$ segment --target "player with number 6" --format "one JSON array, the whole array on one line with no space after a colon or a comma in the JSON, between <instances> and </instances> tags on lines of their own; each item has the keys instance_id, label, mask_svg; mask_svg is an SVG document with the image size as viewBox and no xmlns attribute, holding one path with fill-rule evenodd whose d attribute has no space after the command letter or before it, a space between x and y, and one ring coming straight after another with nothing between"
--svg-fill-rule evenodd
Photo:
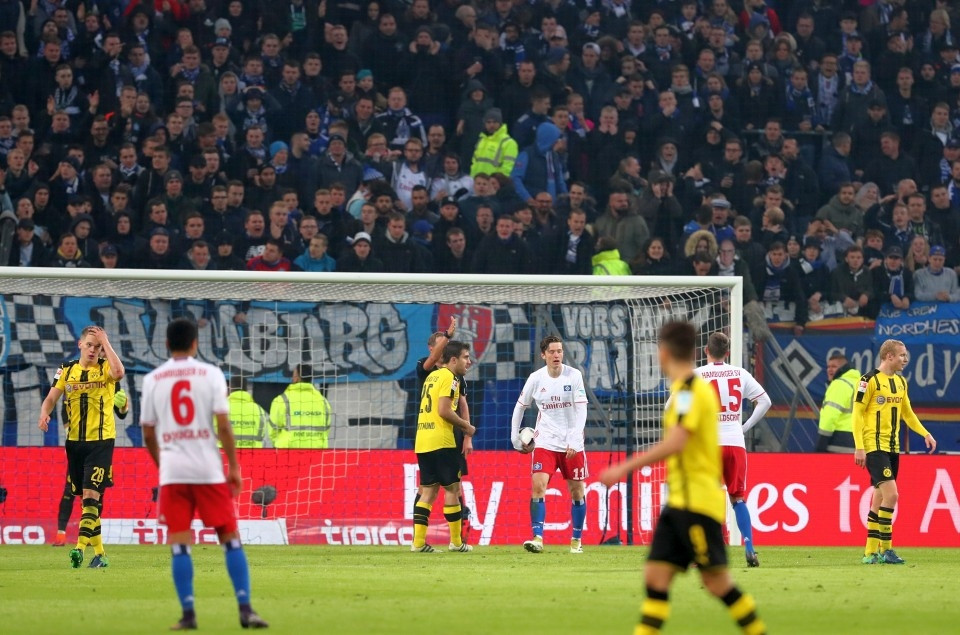
<instances>
[{"instance_id":1,"label":"player with number 6","mask_svg":"<svg viewBox=\"0 0 960 635\"><path fill-rule=\"evenodd\" d=\"M512 419L511 440L515 449L524 454L532 454L532 491L530 508L533 537L523 543L528 552L539 553L543 551L543 529L546 512L545 498L550 479L558 469L566 481L572 501L571 513L572 537L570 545L570 553L583 553L581 539L586 513L584 482L588 475L584 443L584 433L587 411L587 400L581 371L563 364L563 342L557 335L548 335L540 342L541 357L547 365L528 377L514 410ZM535 440L530 440L528 428L521 434L520 426L526 409L535 402L538 409Z\"/></svg>"}]
</instances>

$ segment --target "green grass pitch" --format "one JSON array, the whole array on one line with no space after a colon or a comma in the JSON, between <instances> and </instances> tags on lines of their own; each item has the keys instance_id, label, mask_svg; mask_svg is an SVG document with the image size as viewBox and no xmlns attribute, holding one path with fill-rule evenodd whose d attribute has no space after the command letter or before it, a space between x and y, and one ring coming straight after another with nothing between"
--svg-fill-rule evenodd
<instances>
[{"instance_id":1,"label":"green grass pitch","mask_svg":"<svg viewBox=\"0 0 960 635\"><path fill-rule=\"evenodd\" d=\"M541 555L528 554L519 547L479 547L471 554L413 554L402 548L354 547L249 547L254 606L271 624L271 632L304 635L315 633L508 634L631 634L643 590L641 571L645 550L641 548L585 546L585 555L570 555L564 545L551 546ZM763 548L761 569L745 569L741 549L730 549L733 574L742 588L754 594L771 634L805 634L828 635L877 632L921 635L960 632L957 571L959 550L902 548L906 566L861 566L857 548ZM160 546L110 547L111 567L99 570L69 568L66 548L36 547L0 548L0 605L3 609L2 631L10 634L161 633L180 616L169 571L169 550ZM206 546L194 548L196 608L201 632L237 633L240 629L220 547ZM669 634L737 634L722 605L702 592L695 571L680 577L672 592L672 616L664 631Z\"/></svg>"}]
</instances>

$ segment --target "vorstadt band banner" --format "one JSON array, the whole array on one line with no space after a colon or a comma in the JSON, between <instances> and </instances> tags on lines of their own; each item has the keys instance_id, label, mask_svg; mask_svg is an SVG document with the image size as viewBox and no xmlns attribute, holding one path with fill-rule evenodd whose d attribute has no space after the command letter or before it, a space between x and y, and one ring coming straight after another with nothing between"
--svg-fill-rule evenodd
<instances>
[{"instance_id":1,"label":"vorstadt band banner","mask_svg":"<svg viewBox=\"0 0 960 635\"><path fill-rule=\"evenodd\" d=\"M418 473L415 455L410 451L292 450L244 450L239 453L245 481L237 506L245 541L252 544L407 545L412 539L412 511ZM866 472L855 466L851 455L751 454L747 501L752 513L756 545L823 545L861 547L865 537L865 521L872 493ZM894 528L897 545L960 547L960 456L903 455L898 482L900 497ZM513 452L476 452L470 458L470 475L464 481L465 504L472 510L468 540L477 545L518 544L529 537L530 458ZM0 458L4 464L22 466L0 475L7 497L0 525L0 539L5 544L40 544L52 536L63 482L51 477L50 467L63 463L62 448L2 448ZM626 534L628 513L632 515L636 543L648 543L666 493L660 469L648 469L634 475L636 500L628 506L624 484L607 490L595 478L611 457L605 452L588 453L586 545ZM115 452L114 477L116 484L107 494L104 512L104 538L112 544L162 544L165 527L156 525L156 471L144 450L119 448ZM563 484L556 477L547 493L548 506L545 539L548 544L565 544L570 534L570 506ZM440 512L433 514L430 539L439 544L446 543L447 529ZM265 486L276 488L276 498L265 505L253 504L252 492ZM211 536L196 525L197 540L209 541ZM68 532L71 539L76 535L75 523Z\"/></svg>"}]
</instances>

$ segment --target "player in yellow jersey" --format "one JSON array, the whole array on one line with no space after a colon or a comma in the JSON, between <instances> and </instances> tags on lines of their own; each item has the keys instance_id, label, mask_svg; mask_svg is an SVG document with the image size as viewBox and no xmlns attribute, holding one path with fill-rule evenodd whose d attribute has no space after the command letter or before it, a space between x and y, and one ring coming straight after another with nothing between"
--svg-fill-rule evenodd
<instances>
[{"instance_id":1,"label":"player in yellow jersey","mask_svg":"<svg viewBox=\"0 0 960 635\"><path fill-rule=\"evenodd\" d=\"M54 383L42 405L37 426L44 432L48 430L50 418L61 395L66 394L65 408L67 435L65 444L69 476L75 494L82 493L82 511L77 545L70 553L71 565L78 569L83 562L85 546L89 545L94 548L95 555L89 566L93 568L105 567L109 564L104 552L100 530L100 498L106 487L112 486L112 456L116 436L114 413L114 400L117 384L124 376L124 367L101 327L89 326L82 329L78 345L81 356L62 365L54 377Z\"/></svg>"},{"instance_id":2,"label":"player in yellow jersey","mask_svg":"<svg viewBox=\"0 0 960 635\"><path fill-rule=\"evenodd\" d=\"M856 465L868 470L874 490L870 511L867 520L867 539L863 564L903 564L904 560L892 549L892 526L894 510L898 500L897 478L899 465L901 421L923 437L929 452L935 451L937 444L933 436L925 429L912 409L908 395L906 380L899 374L910 360L903 342L890 339L881 345L878 355L880 362L878 368L862 376L854 398L853 427Z\"/></svg>"},{"instance_id":3,"label":"player in yellow jersey","mask_svg":"<svg viewBox=\"0 0 960 635\"><path fill-rule=\"evenodd\" d=\"M56 536L50 546L64 546L66 542L66 531L73 508L73 504L76 497L68 470L66 476L63 492L58 507L57 525L58 529ZM114 414L121 419L125 419L129 412L129 403L126 393L121 389L117 389L114 395L113 402ZM97 505L102 515L102 509L104 496L102 492ZM66 414L66 408L64 403L62 423L68 424L68 418Z\"/></svg>"},{"instance_id":4,"label":"player in yellow jersey","mask_svg":"<svg viewBox=\"0 0 960 635\"><path fill-rule=\"evenodd\" d=\"M609 488L626 477L634 470L666 459L668 494L667 503L658 521L645 568L646 598L642 605L640 619L634 630L635 635L653 635L659 632L670 613L669 590L675 575L684 572L692 562L698 567L704 587L727 606L729 613L747 635L764 635L767 628L757 615L753 597L740 591L729 574L721 527L725 519L725 496L722 486L722 466L717 424L720 406L716 392L709 383L694 374L694 358L697 340L695 327L685 322L671 322L662 327L658 352L662 372L670 382L670 397L663 418L664 430L663 439L648 450L604 471L599 478Z\"/></svg>"},{"instance_id":5,"label":"player in yellow jersey","mask_svg":"<svg viewBox=\"0 0 960 635\"><path fill-rule=\"evenodd\" d=\"M460 478L460 456L456 446L454 427L459 428L467 438L473 436L475 428L455 411L460 398L460 379L469 367L470 354L469 345L454 340L445 344L439 366L427 376L422 389L415 446L420 472L421 496L414 509L414 537L411 552L433 552L437 550L425 542L430 512L441 487L444 489L444 515L450 527L450 550L460 552L472 551L472 546L463 543L461 536L461 507L458 499Z\"/></svg>"}]
</instances>

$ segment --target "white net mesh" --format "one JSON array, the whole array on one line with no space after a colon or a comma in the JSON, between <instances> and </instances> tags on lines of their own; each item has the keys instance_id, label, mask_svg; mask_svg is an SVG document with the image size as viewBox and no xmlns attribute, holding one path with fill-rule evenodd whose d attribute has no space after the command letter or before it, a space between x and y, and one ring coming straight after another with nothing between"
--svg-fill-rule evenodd
<instances>
[{"instance_id":1,"label":"white net mesh","mask_svg":"<svg viewBox=\"0 0 960 635\"><path fill-rule=\"evenodd\" d=\"M10 491L4 515L53 531L65 467L60 426L45 435L36 428L37 415L57 365L75 355L78 331L92 322L103 325L128 371L123 383L132 403L132 415L118 424L114 487L106 495L103 533L112 543L161 541L152 489L157 478L144 450L137 420L142 376L165 359L165 326L172 317L189 314L200 322L200 357L245 380L254 400L269 414L273 401L290 385L293 368L304 363L330 406L328 449L241 449L245 481L239 509L246 541L340 544L401 544L409 541L418 466L412 450L417 396L414 364L426 354L426 338L456 315L460 324L456 338L470 342L475 363L467 377L471 421L479 428L464 485L465 505L471 509L470 540L479 544L510 543L529 537L529 459L509 449L509 419L525 378L541 364L536 343L546 334L557 333L565 340L566 362L583 371L590 402L586 437L590 470L586 542L613 538L646 543L661 502L662 467L655 468L608 492L594 478L608 462L658 439L665 394L655 355L657 329L668 319L691 319L704 337L718 328L729 331L737 352L741 338L739 293L733 278L651 279L468 277L421 277L222 273L177 281L166 272L124 272L132 278L112 279L104 272L67 272L0 270L3 339L0 357L4 411L0 483ZM564 485L555 476L548 494L546 540L560 543L569 538L570 512ZM446 532L442 516L436 512L437 531ZM266 433L264 446L277 445Z\"/></svg>"}]
</instances>

